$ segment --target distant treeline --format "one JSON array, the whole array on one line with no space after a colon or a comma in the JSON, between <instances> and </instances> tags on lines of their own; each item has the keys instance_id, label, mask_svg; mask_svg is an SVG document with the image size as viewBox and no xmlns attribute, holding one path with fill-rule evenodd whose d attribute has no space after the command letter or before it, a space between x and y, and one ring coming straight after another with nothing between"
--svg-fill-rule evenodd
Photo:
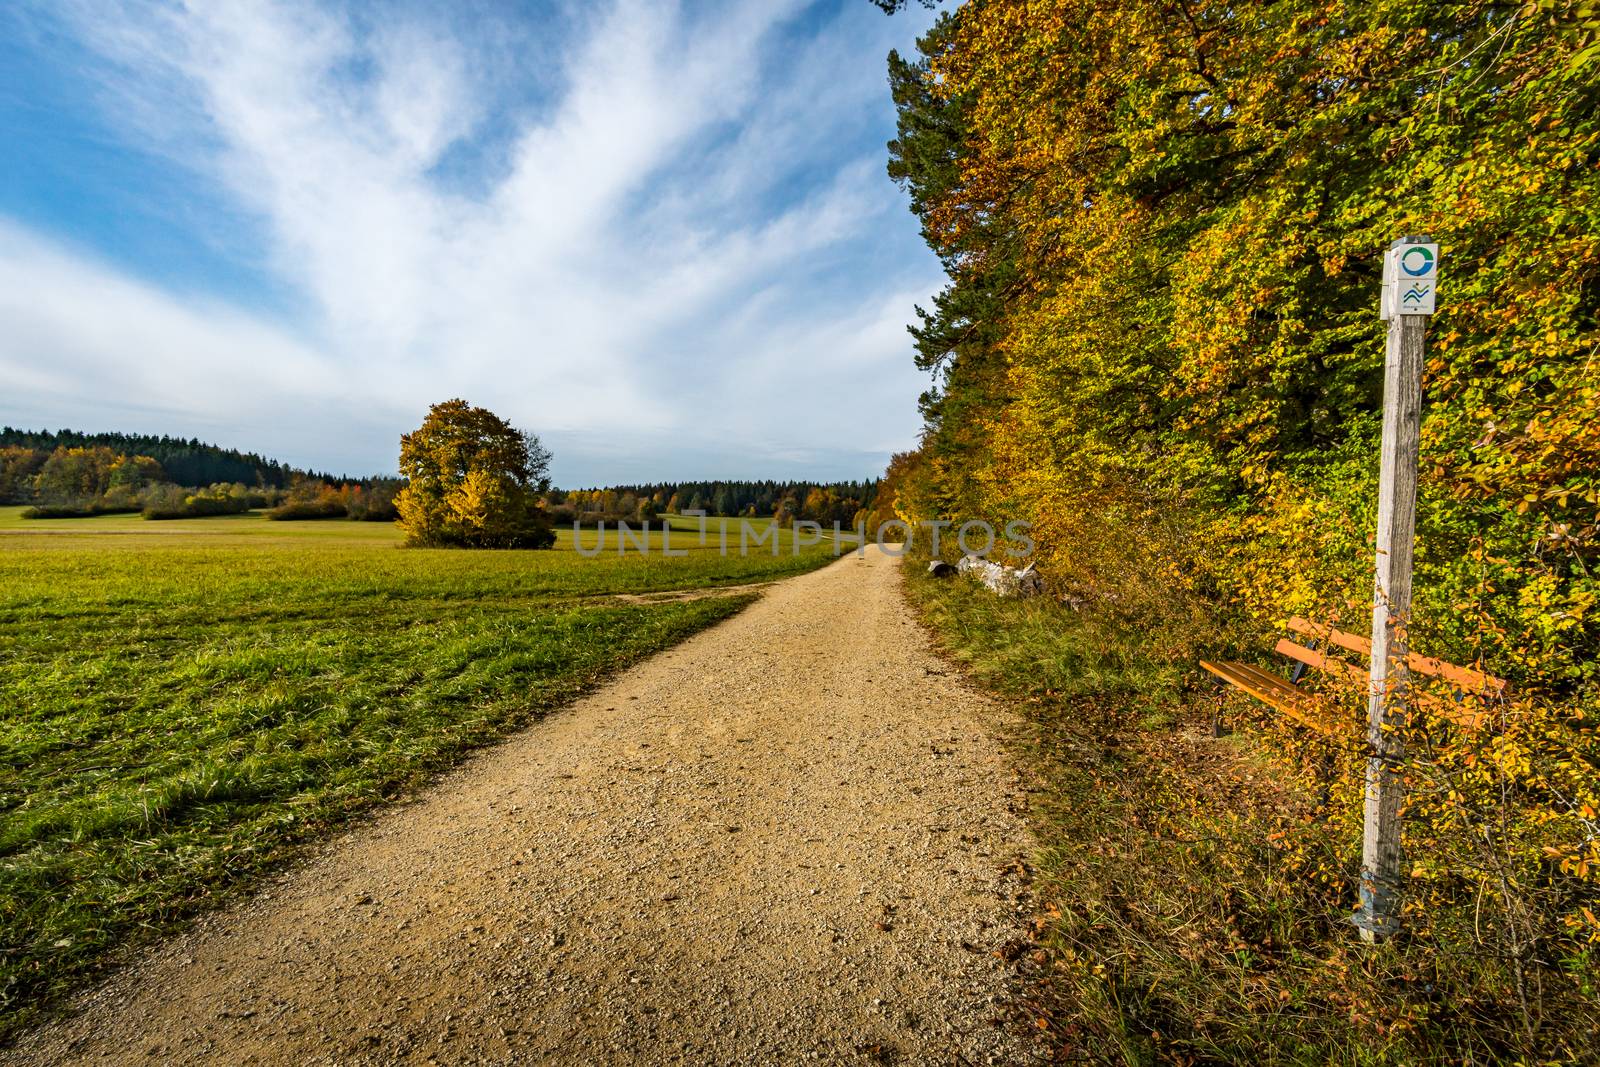
<instances>
[{"instance_id":1,"label":"distant treeline","mask_svg":"<svg viewBox=\"0 0 1600 1067\"><path fill-rule=\"evenodd\" d=\"M28 430L0 427L0 504L31 504L30 518L69 518L116 512L140 512L148 518L177 518L265 509L271 519L321 519L390 520L396 517L395 499L405 482L386 476L351 478L300 469L257 455L175 436ZM703 511L712 516L773 518L785 523L801 519L845 526L877 522L878 479L829 483L769 480L629 484L601 488L547 491L543 503L556 523L642 522L661 514Z\"/></svg>"},{"instance_id":2,"label":"distant treeline","mask_svg":"<svg viewBox=\"0 0 1600 1067\"><path fill-rule=\"evenodd\" d=\"M634 484L592 489L552 490L546 499L557 522L636 521L667 512L705 511L709 515L729 517L744 516L773 517L785 522L797 519L850 525L872 509L877 493L877 480L824 483L765 480Z\"/></svg>"},{"instance_id":3,"label":"distant treeline","mask_svg":"<svg viewBox=\"0 0 1600 1067\"><path fill-rule=\"evenodd\" d=\"M394 500L402 483L394 478L333 479L328 475L301 471L258 456L179 439L117 434L33 433L6 428L0 432L0 504L30 504L23 517L39 519L70 519L110 513L140 513L149 520L240 513L253 509L267 509L273 519L350 518L360 520L392 520L396 514ZM240 475L195 484L193 478L220 472ZM166 458L118 448L149 447Z\"/></svg>"},{"instance_id":4,"label":"distant treeline","mask_svg":"<svg viewBox=\"0 0 1600 1067\"><path fill-rule=\"evenodd\" d=\"M371 478L356 482L332 483L308 479L302 480L281 497L276 506L267 511L267 518L274 520L348 519L358 521L393 521L398 515L396 499L405 482L397 478Z\"/></svg>"},{"instance_id":5,"label":"distant treeline","mask_svg":"<svg viewBox=\"0 0 1600 1067\"><path fill-rule=\"evenodd\" d=\"M239 483L261 488L287 488L300 478L365 484L366 479L336 478L330 474L300 470L254 453L246 453L201 442L198 438L183 439L174 437L117 433L86 433L66 429L55 431L31 431L8 427L0 428L0 448L22 448L48 455L59 448L106 448L120 455L149 457L159 463L167 479L178 485L197 487L220 483Z\"/></svg>"}]
</instances>

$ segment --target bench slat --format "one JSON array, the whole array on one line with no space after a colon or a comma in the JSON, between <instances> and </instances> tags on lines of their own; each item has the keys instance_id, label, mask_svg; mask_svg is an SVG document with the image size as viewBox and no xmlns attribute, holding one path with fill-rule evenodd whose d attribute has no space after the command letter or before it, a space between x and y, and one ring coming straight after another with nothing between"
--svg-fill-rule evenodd
<instances>
[{"instance_id":1,"label":"bench slat","mask_svg":"<svg viewBox=\"0 0 1600 1067\"><path fill-rule=\"evenodd\" d=\"M1496 696L1503 694L1508 686L1505 680L1411 651L1407 656L1407 666L1421 673L1443 678L1472 693ZM1288 628L1292 631L1326 640L1345 649L1370 657L1372 644L1369 639L1342 631L1329 624L1318 623L1296 616L1288 620Z\"/></svg>"},{"instance_id":2,"label":"bench slat","mask_svg":"<svg viewBox=\"0 0 1600 1067\"><path fill-rule=\"evenodd\" d=\"M1326 706L1322 702L1279 677L1249 664L1239 662L1215 663L1203 660L1200 666L1306 726L1330 735L1338 733L1338 727L1329 721L1325 713Z\"/></svg>"},{"instance_id":3,"label":"bench slat","mask_svg":"<svg viewBox=\"0 0 1600 1067\"><path fill-rule=\"evenodd\" d=\"M1274 649L1277 653L1299 661L1312 667L1334 673L1342 672L1361 685L1364 693L1370 683L1369 671L1337 658L1301 645L1287 639L1280 639Z\"/></svg>"},{"instance_id":4,"label":"bench slat","mask_svg":"<svg viewBox=\"0 0 1600 1067\"><path fill-rule=\"evenodd\" d=\"M1328 701L1252 664L1237 662L1214 663L1202 660L1201 666L1270 706L1287 714L1303 724L1330 735L1342 732L1342 727L1330 717L1331 706ZM1413 692L1409 698L1417 705L1464 728L1475 729L1485 721L1488 713L1476 699L1456 703L1427 693ZM1367 672L1334 657L1326 656L1284 640L1276 650L1315 667L1331 671L1340 667L1364 689L1370 681ZM1290 645L1296 652L1285 649L1282 645Z\"/></svg>"},{"instance_id":5,"label":"bench slat","mask_svg":"<svg viewBox=\"0 0 1600 1067\"><path fill-rule=\"evenodd\" d=\"M1276 693L1282 702L1293 705L1302 712L1315 711L1320 726L1326 726L1330 729L1328 713L1331 709L1326 695L1309 691L1291 683L1287 680L1254 664L1243 662L1231 662L1225 665L1241 676L1247 678L1256 686Z\"/></svg>"}]
</instances>

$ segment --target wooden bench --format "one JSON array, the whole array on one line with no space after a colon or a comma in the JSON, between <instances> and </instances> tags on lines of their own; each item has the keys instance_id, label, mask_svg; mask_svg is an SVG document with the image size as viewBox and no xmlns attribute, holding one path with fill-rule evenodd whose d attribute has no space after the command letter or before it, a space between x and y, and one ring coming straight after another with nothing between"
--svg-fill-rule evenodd
<instances>
[{"instance_id":1,"label":"wooden bench","mask_svg":"<svg viewBox=\"0 0 1600 1067\"><path fill-rule=\"evenodd\" d=\"M1370 670L1329 654L1334 647L1370 658L1371 642L1367 638L1341 631L1329 624L1315 622L1296 616L1288 621L1290 631L1311 638L1310 647L1285 638L1278 641L1273 651L1297 661L1288 679L1248 663L1200 661L1203 668L1304 725L1331 735L1345 732L1334 704L1327 696L1299 687L1308 667L1355 682L1363 695L1370 690ZM1412 672L1441 679L1453 687L1452 700L1413 690L1410 699L1420 706L1462 727L1475 728L1487 717L1486 702L1505 694L1508 684L1502 679L1414 652L1407 655L1407 665Z\"/></svg>"}]
</instances>

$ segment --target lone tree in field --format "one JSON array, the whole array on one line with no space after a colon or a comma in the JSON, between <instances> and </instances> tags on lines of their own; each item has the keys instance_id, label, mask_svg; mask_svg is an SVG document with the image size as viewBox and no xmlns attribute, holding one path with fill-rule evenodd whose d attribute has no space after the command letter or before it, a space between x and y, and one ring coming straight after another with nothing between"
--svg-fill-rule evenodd
<instances>
[{"instance_id":1,"label":"lone tree in field","mask_svg":"<svg viewBox=\"0 0 1600 1067\"><path fill-rule=\"evenodd\" d=\"M550 519L539 503L542 494L549 489L548 469L551 456L535 435L518 430L491 412L456 398L433 406L419 429L401 438L400 469L409 482L396 501L400 523L412 545L488 548L550 548L556 540Z\"/></svg>"}]
</instances>

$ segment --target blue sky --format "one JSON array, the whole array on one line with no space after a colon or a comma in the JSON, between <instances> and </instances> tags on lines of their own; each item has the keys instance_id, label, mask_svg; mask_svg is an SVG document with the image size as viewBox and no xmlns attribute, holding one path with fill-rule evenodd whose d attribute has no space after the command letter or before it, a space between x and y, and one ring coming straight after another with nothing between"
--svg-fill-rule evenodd
<instances>
[{"instance_id":1,"label":"blue sky","mask_svg":"<svg viewBox=\"0 0 1600 1067\"><path fill-rule=\"evenodd\" d=\"M891 46L906 51L932 18L920 8L889 19L865 0L512 3L119 2L112 0L28 2L0 5L0 424L194 435L314 467L355 473L393 470L399 439L435 401L459 395L540 433L554 452L560 485L720 477L870 477L917 436L916 396L928 383L913 367L906 324L942 278L883 163L894 120L883 60Z\"/></svg>"}]
</instances>

